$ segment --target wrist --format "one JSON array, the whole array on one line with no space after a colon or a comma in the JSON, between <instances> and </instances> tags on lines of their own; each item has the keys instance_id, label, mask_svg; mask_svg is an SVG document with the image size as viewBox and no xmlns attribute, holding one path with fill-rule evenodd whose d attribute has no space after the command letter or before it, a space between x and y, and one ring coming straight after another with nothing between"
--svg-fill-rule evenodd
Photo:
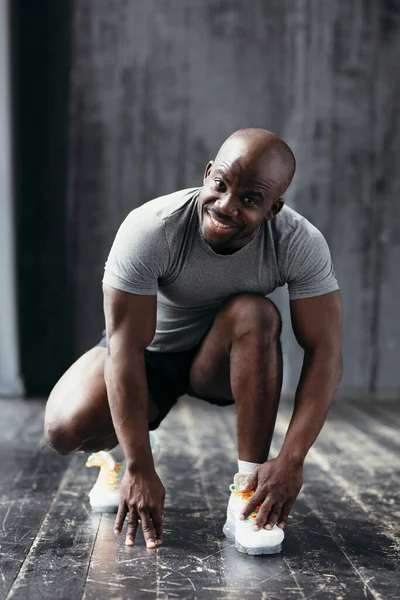
<instances>
[{"instance_id":1,"label":"wrist","mask_svg":"<svg viewBox=\"0 0 400 600\"><path fill-rule=\"evenodd\" d=\"M144 471L154 470L154 462L152 453L150 448L148 449L140 449L133 452L129 452L125 457L126 463L126 470L131 473L143 472Z\"/></svg>"},{"instance_id":2,"label":"wrist","mask_svg":"<svg viewBox=\"0 0 400 600\"><path fill-rule=\"evenodd\" d=\"M282 461L295 467L301 467L304 463L305 457L305 453L297 451L289 450L285 450L283 447L277 458Z\"/></svg>"},{"instance_id":3,"label":"wrist","mask_svg":"<svg viewBox=\"0 0 400 600\"><path fill-rule=\"evenodd\" d=\"M133 460L129 462L126 462L126 471L131 475L136 475L140 473L150 473L156 470L155 468L153 460L146 462Z\"/></svg>"}]
</instances>

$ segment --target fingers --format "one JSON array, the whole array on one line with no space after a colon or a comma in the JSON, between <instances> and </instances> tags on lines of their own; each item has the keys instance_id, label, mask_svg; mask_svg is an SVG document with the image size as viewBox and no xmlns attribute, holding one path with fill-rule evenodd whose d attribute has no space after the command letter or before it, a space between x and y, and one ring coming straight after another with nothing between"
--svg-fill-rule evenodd
<instances>
[{"instance_id":1,"label":"fingers","mask_svg":"<svg viewBox=\"0 0 400 600\"><path fill-rule=\"evenodd\" d=\"M241 521L248 517L259 504L261 504L263 497L259 492L256 492L248 501L242 511L240 517Z\"/></svg>"},{"instance_id":2,"label":"fingers","mask_svg":"<svg viewBox=\"0 0 400 600\"><path fill-rule=\"evenodd\" d=\"M266 530L271 530L278 521L279 517L280 517L281 513L282 506L278 504L275 504L271 509L268 516L267 515L266 523L264 526Z\"/></svg>"},{"instance_id":3,"label":"fingers","mask_svg":"<svg viewBox=\"0 0 400 600\"><path fill-rule=\"evenodd\" d=\"M258 480L257 473L257 468L252 474L247 477L247 481L246 485L242 490L242 491L247 492L256 489Z\"/></svg>"},{"instance_id":4,"label":"fingers","mask_svg":"<svg viewBox=\"0 0 400 600\"><path fill-rule=\"evenodd\" d=\"M261 505L253 525L253 530L258 530L264 526L266 530L271 530L276 525L281 528L285 527L291 509L294 503L292 500L287 502L283 505L276 503L274 505L270 498L267 497ZM250 499L243 510L240 516L240 520L247 518L260 502L259 497L256 492Z\"/></svg>"},{"instance_id":5,"label":"fingers","mask_svg":"<svg viewBox=\"0 0 400 600\"><path fill-rule=\"evenodd\" d=\"M161 544L163 540L163 519L164 515L160 515L160 514L155 512L152 512L152 518L155 534L156 540L155 538L156 546L162 545Z\"/></svg>"},{"instance_id":6,"label":"fingers","mask_svg":"<svg viewBox=\"0 0 400 600\"><path fill-rule=\"evenodd\" d=\"M131 546L134 544L140 518L142 527L143 533L147 548L155 548L163 543L163 519L164 515L154 512L151 516L149 512L141 512L139 517L138 513L133 509L132 509L128 516L125 543L126 545ZM114 528L114 532L117 536L121 533L125 519L128 514L128 509L125 503L124 505L120 506L116 518Z\"/></svg>"},{"instance_id":7,"label":"fingers","mask_svg":"<svg viewBox=\"0 0 400 600\"><path fill-rule=\"evenodd\" d=\"M151 516L149 512L144 512L143 510L140 514L141 523L143 534L147 548L153 549L157 547L156 540L156 535L154 530L153 523Z\"/></svg>"},{"instance_id":8,"label":"fingers","mask_svg":"<svg viewBox=\"0 0 400 600\"><path fill-rule=\"evenodd\" d=\"M121 503L119 507L115 522L114 528L114 532L117 536L121 533L126 516L128 512L128 511L127 507L125 503Z\"/></svg>"},{"instance_id":9,"label":"fingers","mask_svg":"<svg viewBox=\"0 0 400 600\"><path fill-rule=\"evenodd\" d=\"M272 509L271 500L267 498L261 505L254 523L253 528L254 530L258 530L263 527L264 524L269 516ZM279 517L279 512L278 514L275 520Z\"/></svg>"},{"instance_id":10,"label":"fingers","mask_svg":"<svg viewBox=\"0 0 400 600\"><path fill-rule=\"evenodd\" d=\"M254 522L258 529L264 525L265 529L270 530L276 525L280 528L284 529L291 509L294 503L293 501L289 501L282 506L282 505L278 503L271 506L266 499L261 507L257 518Z\"/></svg>"},{"instance_id":11,"label":"fingers","mask_svg":"<svg viewBox=\"0 0 400 600\"><path fill-rule=\"evenodd\" d=\"M281 510L281 513L277 523L277 526L283 529L285 526L289 516L289 514L294 503L293 501L289 501L284 504Z\"/></svg>"},{"instance_id":12,"label":"fingers","mask_svg":"<svg viewBox=\"0 0 400 600\"><path fill-rule=\"evenodd\" d=\"M126 545L131 546L134 544L135 539L138 526L138 522L139 518L135 510L131 510L129 514L125 543Z\"/></svg>"},{"instance_id":13,"label":"fingers","mask_svg":"<svg viewBox=\"0 0 400 600\"><path fill-rule=\"evenodd\" d=\"M127 545L133 545L135 538L138 525L138 517L135 511L131 511L129 514L125 543ZM127 505L124 502L119 508L115 522L114 528L114 532L117 536L121 533L125 519L128 513Z\"/></svg>"}]
</instances>

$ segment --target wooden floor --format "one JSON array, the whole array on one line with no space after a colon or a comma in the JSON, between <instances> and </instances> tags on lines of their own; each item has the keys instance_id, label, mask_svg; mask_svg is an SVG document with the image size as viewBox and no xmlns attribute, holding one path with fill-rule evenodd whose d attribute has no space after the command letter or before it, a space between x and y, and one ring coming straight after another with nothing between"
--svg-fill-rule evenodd
<instances>
[{"instance_id":1,"label":"wooden floor","mask_svg":"<svg viewBox=\"0 0 400 600\"><path fill-rule=\"evenodd\" d=\"M397 402L349 402L337 400L320 438L308 455L305 470L305 483L288 524L282 554L270 557L242 556L221 533L232 475L236 472L234 408L215 408L201 401L184 398L159 429L159 439L162 449L156 466L167 491L164 546L156 551L146 550L141 535L133 548L128 548L113 533L114 516L92 514L86 496L96 476L95 469L86 470L83 456L61 457L45 446L42 436L43 402L0 399L1 422L0 461L0 599L114 599L272 599L398 600L400 596L399 554L400 526L400 408ZM282 407L277 423L273 454L277 454L290 414L290 404L286 402Z\"/></svg>"}]
</instances>

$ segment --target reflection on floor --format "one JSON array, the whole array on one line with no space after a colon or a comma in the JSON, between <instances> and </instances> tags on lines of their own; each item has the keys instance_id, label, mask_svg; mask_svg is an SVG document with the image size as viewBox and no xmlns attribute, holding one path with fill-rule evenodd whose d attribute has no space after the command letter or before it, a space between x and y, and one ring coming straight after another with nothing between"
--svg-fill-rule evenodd
<instances>
[{"instance_id":1,"label":"reflection on floor","mask_svg":"<svg viewBox=\"0 0 400 600\"><path fill-rule=\"evenodd\" d=\"M0 453L0 598L27 599L167 599L275 599L398 600L400 596L399 555L400 525L400 460L400 406L394 401L373 402L337 400L321 435L307 457L304 487L292 512L282 554L270 557L252 557L240 554L222 534L229 485L236 468L235 417L234 407L216 408L204 402L184 397L159 429L159 440L162 449L156 467L167 491L164 546L156 551L145 550L141 534L134 547L128 548L113 533L114 516L91 514L86 495L97 474L85 468L83 456L61 457L45 446L42 436L43 402L0 399L1 426ZM290 415L290 402L284 401L277 422L272 454L277 455Z\"/></svg>"}]
</instances>

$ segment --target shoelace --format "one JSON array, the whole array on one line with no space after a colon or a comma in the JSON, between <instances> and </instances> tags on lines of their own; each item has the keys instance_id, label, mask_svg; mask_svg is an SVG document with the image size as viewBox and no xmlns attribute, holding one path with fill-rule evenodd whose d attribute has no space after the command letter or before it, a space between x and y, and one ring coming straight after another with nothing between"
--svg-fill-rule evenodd
<instances>
[{"instance_id":1,"label":"shoelace","mask_svg":"<svg viewBox=\"0 0 400 600\"><path fill-rule=\"evenodd\" d=\"M114 469L110 469L107 467L102 467L101 470L105 469L104 470L104 481L102 477L102 483L104 486L114 490L118 487L120 479L120 473L122 466L117 464Z\"/></svg>"},{"instance_id":2,"label":"shoelace","mask_svg":"<svg viewBox=\"0 0 400 600\"><path fill-rule=\"evenodd\" d=\"M118 486L120 481L122 465L116 464L114 468L110 468L106 463L99 464L99 459L98 455L94 454L88 458L87 464L86 462L87 467L98 466L100 467L100 475L98 483L108 489L115 490Z\"/></svg>"},{"instance_id":3,"label":"shoelace","mask_svg":"<svg viewBox=\"0 0 400 600\"><path fill-rule=\"evenodd\" d=\"M244 502L245 501L246 502L254 495L255 491L248 491L250 492L241 491L235 484L231 484L229 487L230 492L235 496L241 496ZM249 519L254 520L255 520L261 507L261 503L260 505L256 506L254 510L252 512L248 517Z\"/></svg>"}]
</instances>

